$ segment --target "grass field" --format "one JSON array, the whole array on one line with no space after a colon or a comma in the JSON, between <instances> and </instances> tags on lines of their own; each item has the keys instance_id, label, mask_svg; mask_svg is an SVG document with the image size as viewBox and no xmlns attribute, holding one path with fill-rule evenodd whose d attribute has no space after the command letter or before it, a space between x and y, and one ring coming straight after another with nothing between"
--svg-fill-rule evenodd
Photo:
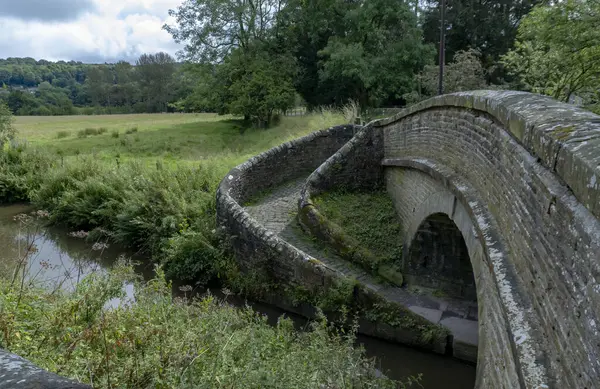
<instances>
[{"instance_id":1,"label":"grass field","mask_svg":"<svg viewBox=\"0 0 600 389\"><path fill-rule=\"evenodd\" d=\"M206 122L220 120L224 118L215 114L138 114L116 115L91 115L87 116L83 115L65 116L19 116L15 117L15 124L21 136L39 142L54 139L59 131L70 131L74 137L78 131L87 128L99 128L103 127L109 130L124 130L136 126L141 130L148 130L164 128L175 125L192 123L200 121Z\"/></svg>"},{"instance_id":2,"label":"grass field","mask_svg":"<svg viewBox=\"0 0 600 389\"><path fill-rule=\"evenodd\" d=\"M149 252L156 262L172 264L166 268L169 276L178 279L199 277L208 278L220 273L224 265L220 242L212 232L215 228L215 189L229 170L253 156L291 139L344 122L343 113L324 110L317 114L282 118L272 127L265 129L247 127L241 120L209 114L175 114L51 117L16 117L17 139L0 156L0 203L27 202L50 212L50 221L77 230L94 231L124 245Z\"/></svg>"},{"instance_id":3,"label":"grass field","mask_svg":"<svg viewBox=\"0 0 600 389\"><path fill-rule=\"evenodd\" d=\"M291 139L305 135L313 131L344 122L342 115L330 112L324 112L319 114L297 117L283 117L277 126L267 129L245 128L242 122L226 116L218 116L214 114L151 114L41 117L17 117L15 123L19 138L34 147L39 147L55 155L66 158L82 155L93 155L94 159L115 164L117 159L122 162L132 159L150 164L160 160L167 164L180 163L194 163L200 160L217 167L218 171L224 174L231 168L254 155Z\"/></svg>"}]
</instances>

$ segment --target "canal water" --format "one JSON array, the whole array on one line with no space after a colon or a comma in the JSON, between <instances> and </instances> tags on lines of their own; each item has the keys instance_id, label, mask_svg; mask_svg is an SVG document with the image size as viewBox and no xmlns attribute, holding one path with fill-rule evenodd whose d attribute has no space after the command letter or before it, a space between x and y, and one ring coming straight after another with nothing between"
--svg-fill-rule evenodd
<instances>
[{"instance_id":1,"label":"canal water","mask_svg":"<svg viewBox=\"0 0 600 389\"><path fill-rule=\"evenodd\" d=\"M83 239L83 233L52 227L43 227L40 223L26 222L21 215L32 211L31 207L24 205L0 206L0 272L19 261L26 252L30 253L26 271L34 281L49 288L61 287L68 289L74 288L79 280L91 272L104 271L112 266L123 255L140 264L135 269L147 279L152 278L152 267L143 256L114 245L92 244ZM378 369L392 378L401 380L406 377L422 374L421 386L425 389L470 389L474 387L475 377L475 367L457 360L368 337L359 335L356 342L364 347L367 356L375 358ZM271 323L276 323L278 316L285 315L290 317L297 323L304 323L304 319L269 305L254 303L251 306L257 311L267 315ZM229 296L227 301L235 305L243 305L245 301ZM133 297L133 286L123 285L129 298ZM118 304L117 300L110 304Z\"/></svg>"}]
</instances>

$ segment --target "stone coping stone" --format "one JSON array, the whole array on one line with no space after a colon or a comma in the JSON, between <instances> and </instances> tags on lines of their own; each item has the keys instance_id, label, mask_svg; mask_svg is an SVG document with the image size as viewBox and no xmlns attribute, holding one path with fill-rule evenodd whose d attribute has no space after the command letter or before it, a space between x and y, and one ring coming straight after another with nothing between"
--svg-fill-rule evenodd
<instances>
[{"instance_id":1,"label":"stone coping stone","mask_svg":"<svg viewBox=\"0 0 600 389\"><path fill-rule=\"evenodd\" d=\"M550 97L526 92L499 90L481 90L477 91L463 92L437 96L409 107L391 117L374 121L368 124L374 127L387 126L419 112L431 109L450 107L467 109L487 114L502 125L510 134L546 167L558 175L572 191L578 200L596 217L600 217L600 116L575 106L557 101Z\"/></svg>"},{"instance_id":2,"label":"stone coping stone","mask_svg":"<svg viewBox=\"0 0 600 389\"><path fill-rule=\"evenodd\" d=\"M35 365L31 362L21 357L4 350L0 350L0 389L91 389L91 386L61 377L53 373L51 373Z\"/></svg>"}]
</instances>

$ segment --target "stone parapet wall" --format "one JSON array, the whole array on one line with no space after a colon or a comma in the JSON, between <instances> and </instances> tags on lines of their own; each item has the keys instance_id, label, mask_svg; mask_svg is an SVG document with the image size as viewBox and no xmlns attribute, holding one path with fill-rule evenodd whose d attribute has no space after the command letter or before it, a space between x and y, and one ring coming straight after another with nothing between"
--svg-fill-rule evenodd
<instances>
[{"instance_id":1,"label":"stone parapet wall","mask_svg":"<svg viewBox=\"0 0 600 389\"><path fill-rule=\"evenodd\" d=\"M274 234L249 215L242 205L253 196L295 178L293 171L309 168L313 171L345 145L360 127L342 126L319 132L272 149L233 169L221 183L217 192L217 218L220 229L230 238L232 248L242 268L249 274L254 271L285 286L300 287L313 295L325 293L345 276L329 268L319 260L308 255ZM392 317L394 322L399 324L390 325L383 320L370 320L363 316L360 320L360 333L433 351L442 354L446 352L448 337L447 331L396 303L390 302L374 291L360 284L356 284L350 303L361 312L370 311L371 316ZM376 172L376 182L383 178L380 163L382 155L381 132L377 141L365 130L352 143L371 144L380 151L372 155L370 161L364 160L363 149L351 147L361 152L354 161L365 167L364 182L373 181L372 172ZM305 307L293 307L284 296L267 296L261 297L264 301L277 305L284 309L307 315L311 315L311 310ZM346 178L338 182L347 182L357 176L348 169ZM340 178L345 174L340 172Z\"/></svg>"},{"instance_id":2,"label":"stone parapet wall","mask_svg":"<svg viewBox=\"0 0 600 389\"><path fill-rule=\"evenodd\" d=\"M40 368L29 361L21 357L0 349L0 389L91 389L91 386L79 383L75 381L64 378Z\"/></svg>"},{"instance_id":3,"label":"stone parapet wall","mask_svg":"<svg viewBox=\"0 0 600 389\"><path fill-rule=\"evenodd\" d=\"M217 202L217 224L232 238L232 245L242 267L247 270L257 267L270 271L269 276L286 282L307 286L308 288L321 287L333 276L333 272L325 267L316 265L310 261L311 257L300 251L268 230L251 217L243 208L244 203L259 194L313 170L351 139L358 127L347 125L316 132L302 138L285 143L254 157L230 171L220 184L216 194Z\"/></svg>"},{"instance_id":4,"label":"stone parapet wall","mask_svg":"<svg viewBox=\"0 0 600 389\"><path fill-rule=\"evenodd\" d=\"M274 188L283 183L311 173L327 159L348 142L361 127L353 125L343 125L312 133L304 137L287 142L260 154L252 158L230 171L220 184L219 191L227 189L229 196L241 205L248 201L254 196Z\"/></svg>"},{"instance_id":5,"label":"stone parapet wall","mask_svg":"<svg viewBox=\"0 0 600 389\"><path fill-rule=\"evenodd\" d=\"M600 152L600 116L569 104L562 103L547 96L515 91L495 91L483 90L442 95L432 98L414 105L389 118L374 121L374 127L384 127L420 112L442 107L464 109L482 113L506 130L522 146L544 166L563 180L578 200L596 216L600 218ZM454 126L460 125L455 122Z\"/></svg>"},{"instance_id":6,"label":"stone parapet wall","mask_svg":"<svg viewBox=\"0 0 600 389\"><path fill-rule=\"evenodd\" d=\"M491 218L487 223L504 249L499 251L488 248L486 263L493 269L492 276L502 299L502 307L509 321L508 331L519 357L520 372L524 387L595 388L600 378L600 347L598 343L598 324L600 320L600 205L598 176L600 178L600 117L549 98L521 92L477 91L437 97L412 107L391 118L375 122L374 126L383 129L386 160L403 159L426 161L445 167L477 193L476 204L485 208ZM401 176L397 176L399 190L406 192L401 199L417 198L421 185L411 179L404 184ZM409 208L404 200L397 202L400 214L410 220L423 198ZM504 258L500 264L495 261L496 255ZM527 324L525 329L518 322Z\"/></svg>"}]
</instances>

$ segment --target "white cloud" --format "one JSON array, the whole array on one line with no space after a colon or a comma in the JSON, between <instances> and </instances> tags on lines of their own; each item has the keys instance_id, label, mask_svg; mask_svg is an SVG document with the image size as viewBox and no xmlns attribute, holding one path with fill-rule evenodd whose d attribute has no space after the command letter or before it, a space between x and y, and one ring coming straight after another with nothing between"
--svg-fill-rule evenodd
<instances>
[{"instance_id":1,"label":"white cloud","mask_svg":"<svg viewBox=\"0 0 600 389\"><path fill-rule=\"evenodd\" d=\"M178 7L182 0L93 0L95 4L90 10L85 10L74 20L66 20L42 21L34 16L21 15L17 17L0 13L0 52L3 57L32 57L37 59L58 60L80 60L86 62L113 62L120 59L134 61L140 54L164 51L174 55L179 47L168 33L161 29L165 22L169 23L173 22L168 15L168 10ZM58 0L45 0L49 2Z\"/></svg>"}]
</instances>

